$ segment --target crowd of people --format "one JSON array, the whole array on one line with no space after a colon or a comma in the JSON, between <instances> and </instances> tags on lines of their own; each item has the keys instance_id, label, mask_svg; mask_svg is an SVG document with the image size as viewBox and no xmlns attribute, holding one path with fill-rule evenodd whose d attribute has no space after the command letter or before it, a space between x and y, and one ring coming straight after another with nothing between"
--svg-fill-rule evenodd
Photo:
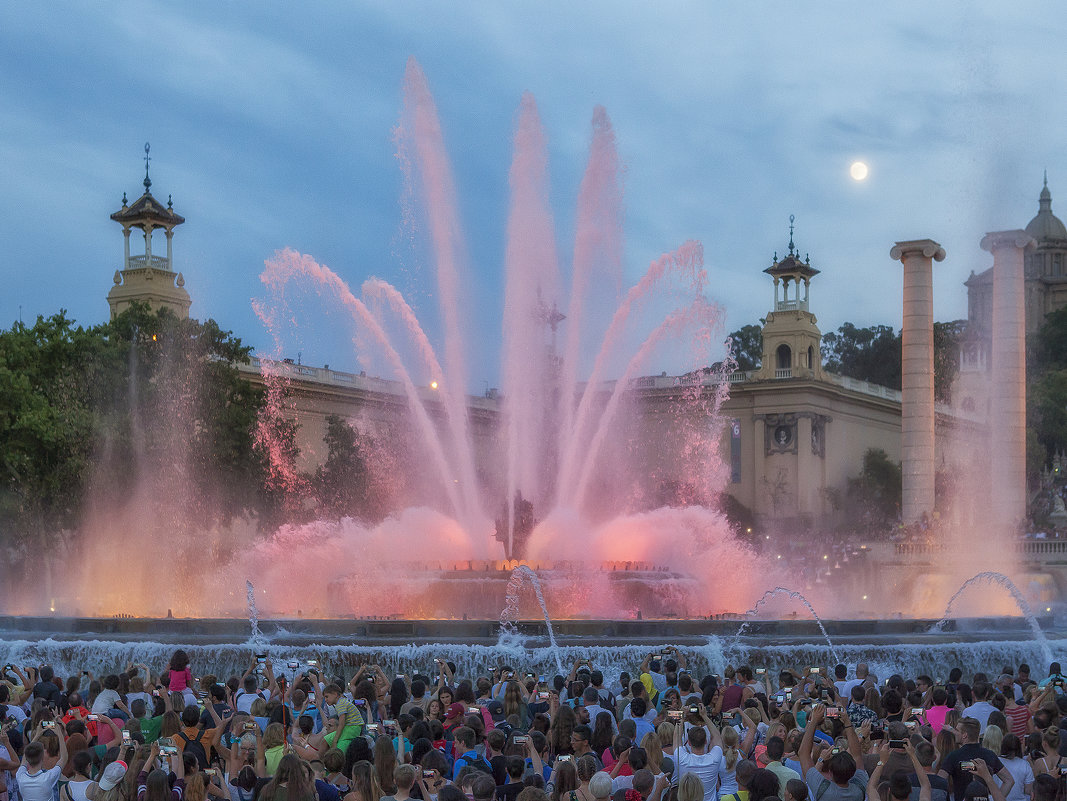
<instances>
[{"instance_id":1,"label":"crowd of people","mask_svg":"<svg viewBox=\"0 0 1067 801\"><path fill-rule=\"evenodd\" d=\"M159 673L140 663L101 677L82 670L60 677L51 666L5 665L0 689L0 801L355 801L853 801L1062 801L1067 767L1067 682L1056 662L1039 682L1026 665L965 677L960 667L941 677L874 676L866 665L800 666L771 671L757 665L727 668L721 676L690 671L684 654L673 648L650 654L630 671L608 677L590 660L577 660L567 675L539 675L518 664L488 665L480 675L458 676L455 665L437 658L429 670L389 675L377 664L363 664L349 677L331 674L313 660L288 661L282 667L259 653L241 676L212 676L207 665L194 666L181 649Z\"/></svg>"}]
</instances>

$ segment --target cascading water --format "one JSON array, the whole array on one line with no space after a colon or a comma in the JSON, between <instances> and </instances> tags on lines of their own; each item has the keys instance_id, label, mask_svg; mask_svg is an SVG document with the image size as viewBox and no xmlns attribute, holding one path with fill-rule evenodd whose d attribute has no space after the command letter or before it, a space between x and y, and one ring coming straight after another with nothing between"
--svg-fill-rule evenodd
<instances>
[{"instance_id":1,"label":"cascading water","mask_svg":"<svg viewBox=\"0 0 1067 801\"><path fill-rule=\"evenodd\" d=\"M821 619L810 602L802 593L782 587L775 587L765 593L745 615L749 618L755 617L763 607L772 599L779 596L784 596L793 600L799 600L806 608L818 626L821 633L826 642L830 652L836 663L838 659L836 649L827 632ZM735 644L740 638L751 622L747 620L742 623L734 637Z\"/></svg>"},{"instance_id":2,"label":"cascading water","mask_svg":"<svg viewBox=\"0 0 1067 801\"><path fill-rule=\"evenodd\" d=\"M519 615L519 594L524 581L532 585L543 614L549 640L550 647L555 657L557 668L562 675L563 669L559 655L559 651L540 580L534 571L525 565L520 565L514 569L508 583L505 595L505 604L500 617L500 624L503 632L513 632Z\"/></svg>"},{"instance_id":3,"label":"cascading water","mask_svg":"<svg viewBox=\"0 0 1067 801\"><path fill-rule=\"evenodd\" d=\"M256 602L254 585L250 580L246 580L246 591L250 629L250 642L257 643L263 640L259 627L259 615Z\"/></svg>"},{"instance_id":4,"label":"cascading water","mask_svg":"<svg viewBox=\"0 0 1067 801\"><path fill-rule=\"evenodd\" d=\"M993 571L983 571L965 581L949 600L942 618L932 627L931 632L942 632L951 615L957 599L972 587L982 584L990 584L1008 590L1031 630L1035 641L1041 649L1043 661L1047 664L1053 661L1051 647L1030 605L1019 589L1010 578L1001 573Z\"/></svg>"}]
</instances>

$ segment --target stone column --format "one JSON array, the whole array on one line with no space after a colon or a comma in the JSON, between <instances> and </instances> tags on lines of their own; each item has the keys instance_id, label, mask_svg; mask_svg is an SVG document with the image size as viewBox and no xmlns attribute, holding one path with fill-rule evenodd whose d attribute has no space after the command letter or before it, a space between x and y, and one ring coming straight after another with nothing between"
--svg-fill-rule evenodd
<instances>
[{"instance_id":1,"label":"stone column","mask_svg":"<svg viewBox=\"0 0 1067 801\"><path fill-rule=\"evenodd\" d=\"M990 432L991 452L990 456L992 516L998 535L1008 533L1024 518L1026 507L1026 409L1024 253L1037 244L1023 229L987 233L980 246L993 255L993 268Z\"/></svg>"},{"instance_id":2,"label":"stone column","mask_svg":"<svg viewBox=\"0 0 1067 801\"><path fill-rule=\"evenodd\" d=\"M932 286L932 258L942 262L946 253L938 243L928 239L896 242L889 255L903 263L902 388L902 518L905 525L919 521L924 513L931 518L934 510L935 493L934 372Z\"/></svg>"}]
</instances>

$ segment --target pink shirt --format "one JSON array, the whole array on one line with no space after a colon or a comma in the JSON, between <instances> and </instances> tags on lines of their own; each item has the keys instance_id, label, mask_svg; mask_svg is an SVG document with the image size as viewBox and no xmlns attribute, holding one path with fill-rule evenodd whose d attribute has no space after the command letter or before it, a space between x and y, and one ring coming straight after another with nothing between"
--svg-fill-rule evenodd
<instances>
[{"instance_id":1,"label":"pink shirt","mask_svg":"<svg viewBox=\"0 0 1067 801\"><path fill-rule=\"evenodd\" d=\"M926 711L924 716L927 722L931 727L933 733L936 737L944 725L946 717L949 711L949 707L945 706L933 706Z\"/></svg>"},{"instance_id":2,"label":"pink shirt","mask_svg":"<svg viewBox=\"0 0 1067 801\"><path fill-rule=\"evenodd\" d=\"M188 667L183 672L178 672L171 670L169 675L170 677L168 688L170 692L182 692L191 685L193 678L191 671Z\"/></svg>"}]
</instances>

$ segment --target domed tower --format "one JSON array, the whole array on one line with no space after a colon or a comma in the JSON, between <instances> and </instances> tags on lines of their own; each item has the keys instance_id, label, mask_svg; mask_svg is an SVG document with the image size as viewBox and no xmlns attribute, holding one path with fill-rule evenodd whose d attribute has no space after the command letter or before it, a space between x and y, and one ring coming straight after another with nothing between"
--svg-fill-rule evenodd
<instances>
[{"instance_id":1,"label":"domed tower","mask_svg":"<svg viewBox=\"0 0 1067 801\"><path fill-rule=\"evenodd\" d=\"M172 238L174 228L186 220L174 211L170 199L165 207L150 193L151 181L149 177L150 145L145 143L145 163L144 194L130 206L124 192L121 210L109 215L111 219L121 224L125 240L123 269L115 272L114 285L107 295L112 319L135 302L145 302L154 310L167 308L180 318L188 318L191 299L184 287L185 281L181 272L175 273L173 267ZM143 254L130 255L130 233L135 227L143 232L145 247ZM160 228L166 237L166 257L153 255L153 231Z\"/></svg>"},{"instance_id":2,"label":"domed tower","mask_svg":"<svg viewBox=\"0 0 1067 801\"><path fill-rule=\"evenodd\" d=\"M1061 220L1053 214L1051 207L1051 194L1048 187L1046 173L1043 187L1039 196L1039 212L1027 225L1025 231L1037 242L1037 246L1025 256L1025 279L1026 329L1028 334L1038 331L1048 313L1067 305L1067 228Z\"/></svg>"},{"instance_id":3,"label":"domed tower","mask_svg":"<svg viewBox=\"0 0 1067 801\"><path fill-rule=\"evenodd\" d=\"M761 367L754 377L759 380L800 378L809 379L821 379L821 333L816 324L816 316L809 311L810 280L821 271L810 266L810 258L800 259L793 240L795 216L790 215L790 237L787 255L780 260L775 256L771 266L763 271L773 278L774 290L774 304L763 327L763 353Z\"/></svg>"}]
</instances>

